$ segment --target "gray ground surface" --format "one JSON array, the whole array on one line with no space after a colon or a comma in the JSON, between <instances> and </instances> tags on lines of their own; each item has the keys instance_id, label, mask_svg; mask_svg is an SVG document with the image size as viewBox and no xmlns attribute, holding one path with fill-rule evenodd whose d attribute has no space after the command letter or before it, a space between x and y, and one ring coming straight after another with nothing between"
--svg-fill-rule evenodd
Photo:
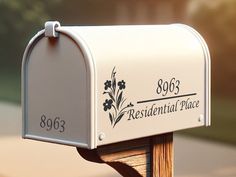
<instances>
[{"instance_id":1,"label":"gray ground surface","mask_svg":"<svg viewBox=\"0 0 236 177\"><path fill-rule=\"evenodd\" d=\"M21 139L20 135L21 133L21 107L12 104L0 103L0 110L1 114L0 119L0 145L1 149L0 154L0 177L71 177L117 177L121 176L108 166L104 165L91 163L84 160L78 155L75 148L66 146ZM174 137L175 149L175 160L174 164L175 174L176 177L236 177L236 148L221 144L204 141L199 139L195 139L177 135Z\"/></svg>"}]
</instances>

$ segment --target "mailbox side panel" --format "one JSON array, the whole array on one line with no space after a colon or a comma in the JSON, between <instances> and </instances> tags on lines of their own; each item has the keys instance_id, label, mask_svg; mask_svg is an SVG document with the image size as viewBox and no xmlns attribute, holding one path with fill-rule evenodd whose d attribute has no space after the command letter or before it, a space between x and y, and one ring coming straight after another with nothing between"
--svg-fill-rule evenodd
<instances>
[{"instance_id":1,"label":"mailbox side panel","mask_svg":"<svg viewBox=\"0 0 236 177\"><path fill-rule=\"evenodd\" d=\"M90 118L92 113L91 108L91 94L90 71L87 67L83 52L78 44L70 37L62 33L60 34L58 38L51 38L44 37L44 31L42 31L30 44L25 53L22 69L22 75L23 121L23 137L56 143L64 144L87 148L93 147L91 140L91 122Z\"/></svg>"},{"instance_id":2,"label":"mailbox side panel","mask_svg":"<svg viewBox=\"0 0 236 177\"><path fill-rule=\"evenodd\" d=\"M209 118L210 106L209 102L210 66L206 64L210 59L202 45L202 41L191 31L182 26L176 25L152 25L150 26L125 26L103 27L82 27L74 28L75 31L84 38L89 47L95 62L95 70L97 89L96 88L97 122L98 146L132 139L170 132L183 129L209 125Z\"/></svg>"}]
</instances>

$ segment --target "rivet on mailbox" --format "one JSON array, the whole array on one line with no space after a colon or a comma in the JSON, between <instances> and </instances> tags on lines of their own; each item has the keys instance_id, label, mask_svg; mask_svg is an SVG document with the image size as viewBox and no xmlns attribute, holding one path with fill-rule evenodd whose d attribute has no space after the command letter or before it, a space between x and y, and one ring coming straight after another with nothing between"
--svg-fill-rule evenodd
<instances>
[{"instance_id":1,"label":"rivet on mailbox","mask_svg":"<svg viewBox=\"0 0 236 177\"><path fill-rule=\"evenodd\" d=\"M207 45L199 33L190 27L179 24L166 25L120 26L84 26L76 27L62 26L57 22L47 22L44 29L35 35L29 43L25 51L23 59L22 72L23 137L38 140L75 146L83 148L93 149L99 146L144 137L190 128L210 125L210 57Z\"/></svg>"}]
</instances>

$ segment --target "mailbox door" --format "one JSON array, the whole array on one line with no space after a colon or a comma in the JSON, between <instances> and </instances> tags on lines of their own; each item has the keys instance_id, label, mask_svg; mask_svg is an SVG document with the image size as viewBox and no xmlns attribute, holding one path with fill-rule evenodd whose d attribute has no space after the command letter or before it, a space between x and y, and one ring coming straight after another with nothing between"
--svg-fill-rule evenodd
<instances>
[{"instance_id":1,"label":"mailbox door","mask_svg":"<svg viewBox=\"0 0 236 177\"><path fill-rule=\"evenodd\" d=\"M26 52L23 64L23 96L24 114L23 137L53 142L84 147L84 148L91 146L90 133L90 96L90 83L89 72L86 68L86 62L79 46L69 37L61 33L58 38L46 38L43 33L36 38Z\"/></svg>"}]
</instances>

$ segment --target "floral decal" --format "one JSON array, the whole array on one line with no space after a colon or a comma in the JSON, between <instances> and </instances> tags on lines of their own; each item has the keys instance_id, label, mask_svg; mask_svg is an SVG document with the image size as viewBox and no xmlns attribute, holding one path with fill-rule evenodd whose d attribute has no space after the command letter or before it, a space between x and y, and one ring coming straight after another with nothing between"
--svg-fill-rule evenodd
<instances>
[{"instance_id":1,"label":"floral decal","mask_svg":"<svg viewBox=\"0 0 236 177\"><path fill-rule=\"evenodd\" d=\"M111 88L111 81L108 81L108 80L104 83L105 87L105 91L106 90L109 88Z\"/></svg>"},{"instance_id":2,"label":"floral decal","mask_svg":"<svg viewBox=\"0 0 236 177\"><path fill-rule=\"evenodd\" d=\"M117 83L116 80L116 74L115 67L114 67L111 74L111 80L107 80L104 84L104 90L103 94L107 94L109 98L104 101L103 105L104 111L109 111L109 117L111 124L113 127L113 129L116 125L122 118L128 110L127 109L134 106L131 102L127 105L125 105L126 100L123 95L124 89L126 88L126 84L124 80L122 80Z\"/></svg>"},{"instance_id":3,"label":"floral decal","mask_svg":"<svg viewBox=\"0 0 236 177\"><path fill-rule=\"evenodd\" d=\"M118 82L118 85L120 90L125 89L125 83L123 79L122 81Z\"/></svg>"},{"instance_id":4,"label":"floral decal","mask_svg":"<svg viewBox=\"0 0 236 177\"><path fill-rule=\"evenodd\" d=\"M104 111L107 111L109 109L110 110L112 106L113 101L110 99L108 100L107 98L103 104L104 108Z\"/></svg>"}]
</instances>

